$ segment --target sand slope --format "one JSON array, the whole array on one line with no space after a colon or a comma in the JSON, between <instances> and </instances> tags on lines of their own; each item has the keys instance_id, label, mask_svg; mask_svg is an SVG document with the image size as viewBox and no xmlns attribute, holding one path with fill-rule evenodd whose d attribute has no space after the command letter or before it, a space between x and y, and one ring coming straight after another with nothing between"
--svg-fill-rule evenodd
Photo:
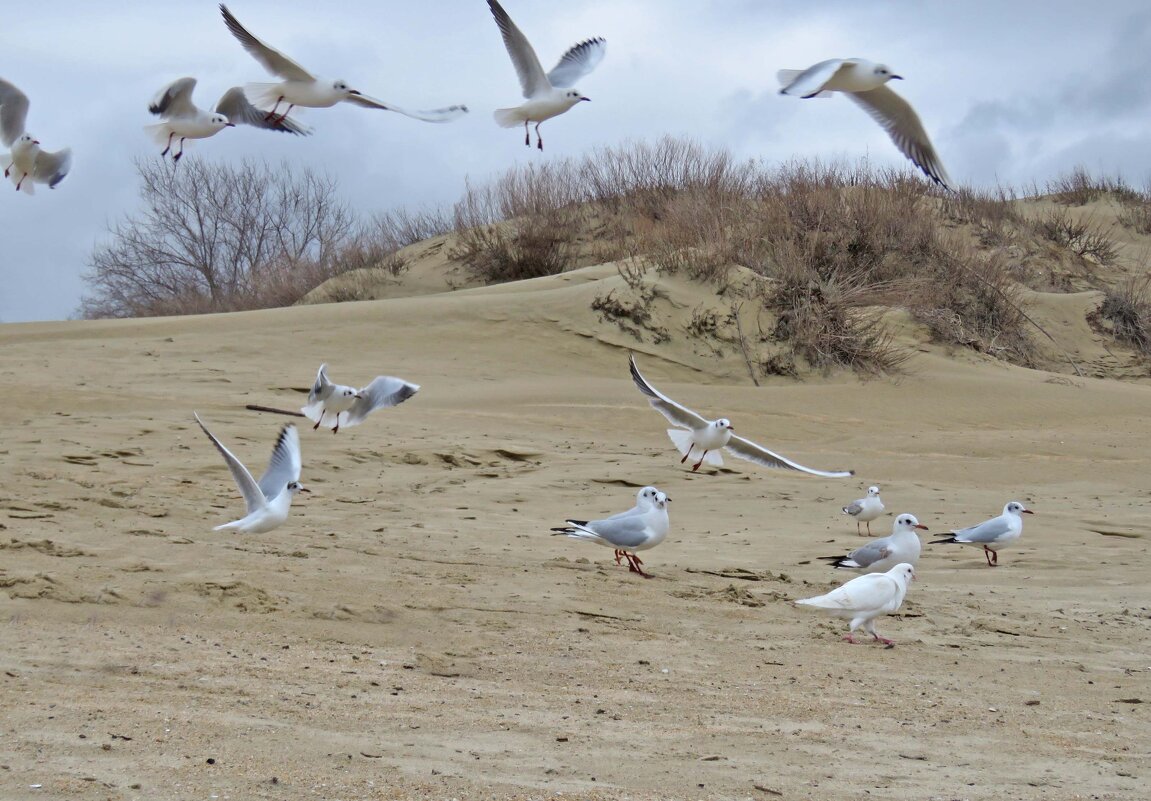
<instances>
[{"instance_id":1,"label":"sand slope","mask_svg":"<svg viewBox=\"0 0 1151 801\"><path fill-rule=\"evenodd\" d=\"M589 309L590 300L620 280L613 269L595 268L521 284L399 299L194 318L0 326L0 607L4 614L2 796L15 799L370 798L641 798L1138 799L1146 793L1151 692L1148 492L1151 388L1021 369L924 345L902 380L861 382L847 375L751 384L739 354L702 347L679 329L711 291L669 281L668 342L638 341ZM857 546L855 527L838 509L878 482L889 513L912 512L935 533L993 516L1013 497L1039 512L993 571L975 549L928 545L902 615L878 623L898 647L847 646L842 624L788 603L847 579L812 560ZM298 407L321 360L337 380L359 384L384 371L423 385L415 399L336 436L302 427L306 495L281 529L252 537L210 531L243 507L220 458L192 421L193 408L254 471L263 467L282 418L245 411L245 403ZM813 467L857 469L857 480L829 481L769 471L730 458L722 472L693 474L678 465L660 418L629 383L628 348L657 387L699 410L732 417L740 433ZM567 515L597 516L624 509L647 482L672 496L672 535L644 558L655 578L646 582L613 565L609 550L547 535Z\"/></svg>"}]
</instances>

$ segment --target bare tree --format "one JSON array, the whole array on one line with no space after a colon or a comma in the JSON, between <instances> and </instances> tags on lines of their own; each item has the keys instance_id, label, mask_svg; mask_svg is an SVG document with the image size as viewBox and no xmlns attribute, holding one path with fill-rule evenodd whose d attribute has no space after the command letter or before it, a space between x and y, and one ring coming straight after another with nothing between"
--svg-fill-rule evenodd
<instances>
[{"instance_id":1,"label":"bare tree","mask_svg":"<svg viewBox=\"0 0 1151 801\"><path fill-rule=\"evenodd\" d=\"M336 181L310 171L246 161L237 166L193 160L174 165L155 159L137 159L135 165L141 184L142 211L110 228L111 242L94 248L85 278L92 292L81 300L80 313L85 318L145 316L213 312L289 305L331 276L362 265L362 259L343 257L359 251L364 236L352 211L336 197Z\"/></svg>"}]
</instances>

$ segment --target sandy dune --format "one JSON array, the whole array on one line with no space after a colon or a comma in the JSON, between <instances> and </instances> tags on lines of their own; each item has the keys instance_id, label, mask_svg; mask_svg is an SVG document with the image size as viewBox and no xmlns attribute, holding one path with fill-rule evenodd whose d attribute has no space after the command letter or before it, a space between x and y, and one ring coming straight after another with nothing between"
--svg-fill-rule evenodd
<instances>
[{"instance_id":1,"label":"sandy dune","mask_svg":"<svg viewBox=\"0 0 1151 801\"><path fill-rule=\"evenodd\" d=\"M670 342L639 342L588 308L615 271L596 268L522 284L398 299L193 318L0 326L0 607L4 614L0 796L13 799L771 798L1000 799L1144 799L1149 773L1151 687L1148 493L1151 387L1013 368L981 357L921 346L902 380L861 382L847 374L751 385L739 353L703 348L669 321ZM848 578L812 560L857 546L854 524L838 508L878 482L889 513L872 526L886 533L895 514L911 511L935 533L993 516L1012 498L1038 511L993 571L972 548L927 545L902 615L878 622L896 648L843 643L844 624L790 604ZM424 386L416 398L337 435L302 426L305 495L284 527L256 537L211 532L243 508L222 461L191 419L194 409L250 467L263 466L282 418L244 410L245 403L297 408L321 360L352 384L386 371ZM831 481L766 470L728 457L724 471L693 474L679 465L659 417L628 380L629 348L653 383L697 410L731 416L740 433L809 466L856 469L856 479ZM669 541L644 555L650 582L612 564L610 550L547 535L567 515L601 516L630 506L636 487L650 482L673 497ZM710 290L677 284L668 289L685 319ZM1065 333L1082 352L1091 349L1087 329Z\"/></svg>"}]
</instances>

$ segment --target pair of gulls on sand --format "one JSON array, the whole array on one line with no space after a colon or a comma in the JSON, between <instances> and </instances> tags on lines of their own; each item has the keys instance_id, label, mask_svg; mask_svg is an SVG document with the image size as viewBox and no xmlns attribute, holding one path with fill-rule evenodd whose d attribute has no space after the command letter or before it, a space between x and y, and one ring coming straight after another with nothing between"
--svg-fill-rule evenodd
<instances>
[{"instance_id":1,"label":"pair of gulls on sand","mask_svg":"<svg viewBox=\"0 0 1151 801\"><path fill-rule=\"evenodd\" d=\"M294 425L284 425L277 438L268 467L259 480L255 480L250 472L208 429L195 413L196 421L222 455L245 501L246 513L243 518L217 526L213 530L236 530L242 533L264 533L281 525L288 517L292 498L296 493L309 491L299 482L302 466L299 436ZM313 431L322 425L337 433L340 428L358 425L372 412L380 408L396 406L416 394L419 386L391 376L378 376L364 388L357 388L332 383L327 377L325 365L321 365L305 406L301 408L301 413L315 423Z\"/></svg>"}]
</instances>

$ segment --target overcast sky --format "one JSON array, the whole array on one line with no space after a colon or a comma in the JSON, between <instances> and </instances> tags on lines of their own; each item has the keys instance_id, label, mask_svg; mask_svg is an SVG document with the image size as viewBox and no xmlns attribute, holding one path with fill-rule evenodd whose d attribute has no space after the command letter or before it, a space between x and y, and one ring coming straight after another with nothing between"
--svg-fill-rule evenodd
<instances>
[{"instance_id":1,"label":"overcast sky","mask_svg":"<svg viewBox=\"0 0 1151 801\"><path fill-rule=\"evenodd\" d=\"M796 157L867 158L880 166L906 163L879 127L858 107L842 98L806 101L778 96L774 75L779 68L801 68L826 58L858 56L886 63L906 79L891 86L915 106L954 182L978 185L1038 185L1078 164L1143 186L1151 177L1151 6L1144 0L911 2L703 0L505 0L504 7L535 46L546 71L572 43L597 35L608 39L607 58L578 88L593 100L543 125L545 153L524 147L521 131L497 128L490 112L521 102L518 81L484 0L353 0L318 3L299 0L233 0L229 8L249 30L317 74L343 79L365 93L412 109L466 103L473 113L449 125L430 125L398 115L343 105L299 115L316 133L305 139L240 127L188 146L188 158L289 160L335 176L343 196L364 212L450 204L460 196L466 179L479 183L513 165L572 156L599 146L676 134L772 163ZM31 97L28 129L50 150L73 147L73 172L52 192L41 184L33 198L0 184L0 322L66 318L77 309L89 256L110 225L138 209L134 156L160 157L142 127L155 121L145 109L158 88L183 75L199 78L194 100L210 108L228 87L270 78L227 32L214 2L196 0L99 2L52 0L50 15L41 3L5 3L0 75Z\"/></svg>"}]
</instances>

